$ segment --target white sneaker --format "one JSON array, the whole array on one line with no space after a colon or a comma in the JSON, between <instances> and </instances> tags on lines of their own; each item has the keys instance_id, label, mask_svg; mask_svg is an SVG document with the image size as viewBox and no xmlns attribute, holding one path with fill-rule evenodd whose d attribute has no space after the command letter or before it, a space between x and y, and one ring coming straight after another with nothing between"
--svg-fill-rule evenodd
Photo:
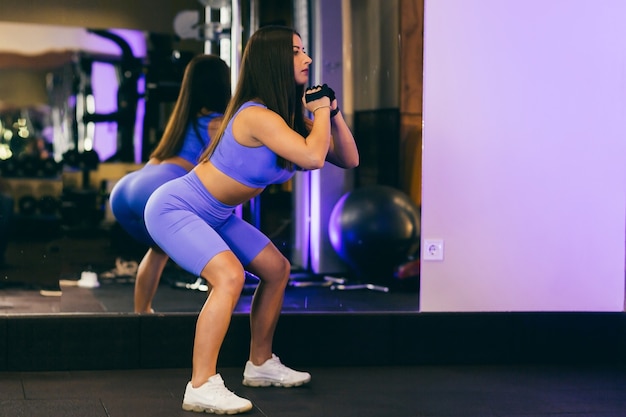
<instances>
[{"instance_id":1,"label":"white sneaker","mask_svg":"<svg viewBox=\"0 0 626 417\"><path fill-rule=\"evenodd\" d=\"M77 282L77 286L81 288L98 288L100 285L98 279L98 275L94 272L88 271L84 271L81 274L81 278Z\"/></svg>"},{"instance_id":2,"label":"white sneaker","mask_svg":"<svg viewBox=\"0 0 626 417\"><path fill-rule=\"evenodd\" d=\"M247 386L256 387L266 387L271 385L279 387L293 387L302 385L307 383L312 379L309 373L294 370L282 364L280 360L276 355L272 354L272 358L268 359L264 364L258 366L254 365L251 361L247 361L244 372L243 384Z\"/></svg>"},{"instance_id":3,"label":"white sneaker","mask_svg":"<svg viewBox=\"0 0 626 417\"><path fill-rule=\"evenodd\" d=\"M206 383L197 388L193 388L191 382L187 383L182 406L183 410L190 411L220 414L235 414L244 412L252 409L252 403L248 400L238 396L226 388L220 375L216 374L210 378Z\"/></svg>"}]
</instances>

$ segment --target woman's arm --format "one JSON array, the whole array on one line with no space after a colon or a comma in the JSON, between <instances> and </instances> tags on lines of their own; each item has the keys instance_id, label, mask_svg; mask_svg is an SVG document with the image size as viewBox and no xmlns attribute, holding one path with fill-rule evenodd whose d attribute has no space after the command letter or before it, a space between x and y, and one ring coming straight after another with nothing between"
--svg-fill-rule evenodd
<instances>
[{"instance_id":1,"label":"woman's arm","mask_svg":"<svg viewBox=\"0 0 626 417\"><path fill-rule=\"evenodd\" d=\"M336 115L331 118L331 138L328 153L326 157L327 161L339 167L347 169L355 168L359 165L360 159L358 149L351 131L347 125L340 111L338 111ZM312 129L313 121L309 119L304 119L308 130ZM336 100L332 103L336 106Z\"/></svg>"},{"instance_id":2,"label":"woman's arm","mask_svg":"<svg viewBox=\"0 0 626 417\"><path fill-rule=\"evenodd\" d=\"M332 136L327 157L327 161L339 167L349 169L359 166L359 153L352 133L344 119L340 110L335 116L331 118L331 132Z\"/></svg>"},{"instance_id":3,"label":"woman's arm","mask_svg":"<svg viewBox=\"0 0 626 417\"><path fill-rule=\"evenodd\" d=\"M280 116L272 111L262 107L256 106L249 107L243 110L238 114L233 122L233 133L237 141L244 146L255 146L264 145L280 156L292 162L297 166L305 170L319 169L323 167L329 148L331 135L330 108L328 96L306 104L307 109L314 110L314 117L310 131L306 138L302 136L289 127Z\"/></svg>"}]
</instances>

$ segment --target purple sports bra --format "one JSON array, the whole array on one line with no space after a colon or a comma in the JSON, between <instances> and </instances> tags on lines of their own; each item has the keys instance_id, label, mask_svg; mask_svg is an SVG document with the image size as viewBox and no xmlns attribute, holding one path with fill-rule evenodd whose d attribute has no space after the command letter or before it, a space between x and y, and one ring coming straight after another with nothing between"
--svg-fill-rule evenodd
<instances>
[{"instance_id":1,"label":"purple sports bra","mask_svg":"<svg viewBox=\"0 0 626 417\"><path fill-rule=\"evenodd\" d=\"M219 143L210 158L211 163L222 172L244 185L255 188L262 188L268 185L284 183L294 175L295 171L282 168L277 164L278 156L264 145L256 147L243 146L236 141L232 132L232 125L235 118L241 110L251 106L266 107L261 104L253 102L245 102L238 110L229 122Z\"/></svg>"}]
</instances>

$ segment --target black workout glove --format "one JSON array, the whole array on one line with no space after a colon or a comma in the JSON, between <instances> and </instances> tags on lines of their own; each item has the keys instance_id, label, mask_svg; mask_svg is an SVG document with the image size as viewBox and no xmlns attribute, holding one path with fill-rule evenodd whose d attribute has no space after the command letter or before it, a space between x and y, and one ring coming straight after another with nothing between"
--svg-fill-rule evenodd
<instances>
[{"instance_id":1,"label":"black workout glove","mask_svg":"<svg viewBox=\"0 0 626 417\"><path fill-rule=\"evenodd\" d=\"M319 99L325 96L329 98L331 102L335 99L335 94L333 90L325 84L321 86L317 85L306 89L305 94L305 99L306 103ZM311 90L319 88L319 90L314 92L310 92Z\"/></svg>"}]
</instances>

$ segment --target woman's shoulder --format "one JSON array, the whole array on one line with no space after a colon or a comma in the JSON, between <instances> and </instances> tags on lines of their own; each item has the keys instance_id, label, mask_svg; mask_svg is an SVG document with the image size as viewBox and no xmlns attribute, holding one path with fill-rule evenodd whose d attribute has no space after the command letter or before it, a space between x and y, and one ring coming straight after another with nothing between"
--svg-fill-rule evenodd
<instances>
[{"instance_id":1,"label":"woman's shoulder","mask_svg":"<svg viewBox=\"0 0 626 417\"><path fill-rule=\"evenodd\" d=\"M257 122L267 120L267 118L271 119L271 115L275 113L270 110L263 104L259 102L255 101L247 101L240 106L235 113L233 119L245 120L248 119L253 119Z\"/></svg>"},{"instance_id":2,"label":"woman's shoulder","mask_svg":"<svg viewBox=\"0 0 626 417\"><path fill-rule=\"evenodd\" d=\"M241 111L249 108L260 109L267 109L267 106L260 101L258 100L251 100L244 102L239 108L236 112L241 112Z\"/></svg>"},{"instance_id":3,"label":"woman's shoulder","mask_svg":"<svg viewBox=\"0 0 626 417\"><path fill-rule=\"evenodd\" d=\"M242 123L248 125L255 125L260 127L261 125L274 126L278 123L282 123L283 119L279 115L262 104L257 102L247 102L248 105L244 107L243 104L236 113L234 119L236 119L238 124Z\"/></svg>"},{"instance_id":4,"label":"woman's shoulder","mask_svg":"<svg viewBox=\"0 0 626 417\"><path fill-rule=\"evenodd\" d=\"M284 123L283 119L276 113L269 109L261 103L249 101L240 107L231 121L231 127L233 134L237 137L239 142L248 146L257 146L259 143L258 137L262 137L268 134L277 134L278 129L280 129Z\"/></svg>"}]
</instances>

